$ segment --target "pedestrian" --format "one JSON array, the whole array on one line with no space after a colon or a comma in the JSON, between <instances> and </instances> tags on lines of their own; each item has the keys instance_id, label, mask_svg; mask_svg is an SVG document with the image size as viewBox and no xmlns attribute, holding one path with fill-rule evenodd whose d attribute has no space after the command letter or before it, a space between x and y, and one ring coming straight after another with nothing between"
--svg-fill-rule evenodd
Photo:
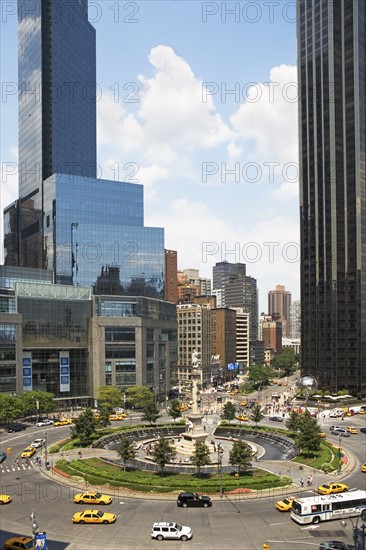
<instances>
[{"instance_id":1,"label":"pedestrian","mask_svg":"<svg viewBox=\"0 0 366 550\"><path fill-rule=\"evenodd\" d=\"M300 480L300 485L302 489L304 486L304 480L302 477Z\"/></svg>"},{"instance_id":2,"label":"pedestrian","mask_svg":"<svg viewBox=\"0 0 366 550\"><path fill-rule=\"evenodd\" d=\"M310 482L310 487L312 485L313 481L313 476L311 475L309 476Z\"/></svg>"},{"instance_id":3,"label":"pedestrian","mask_svg":"<svg viewBox=\"0 0 366 550\"><path fill-rule=\"evenodd\" d=\"M311 477L309 474L307 481L307 486L310 487L311 483Z\"/></svg>"}]
</instances>

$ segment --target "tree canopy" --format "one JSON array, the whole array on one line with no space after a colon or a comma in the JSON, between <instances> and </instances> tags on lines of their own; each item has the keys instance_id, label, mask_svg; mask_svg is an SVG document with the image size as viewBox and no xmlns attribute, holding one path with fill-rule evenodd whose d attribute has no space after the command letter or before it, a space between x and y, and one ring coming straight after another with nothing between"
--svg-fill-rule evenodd
<instances>
[{"instance_id":1,"label":"tree canopy","mask_svg":"<svg viewBox=\"0 0 366 550\"><path fill-rule=\"evenodd\" d=\"M121 391L117 387L113 386L109 386L105 385L106 386L100 386L97 391L97 396L98 408L99 410L103 409L107 409L111 413L114 409L123 405L123 397Z\"/></svg>"},{"instance_id":2,"label":"tree canopy","mask_svg":"<svg viewBox=\"0 0 366 550\"><path fill-rule=\"evenodd\" d=\"M156 464L160 465L161 471L162 475L164 470L165 465L173 460L176 456L176 449L171 445L167 439L161 437L155 442L152 454L152 458Z\"/></svg>"},{"instance_id":3,"label":"tree canopy","mask_svg":"<svg viewBox=\"0 0 366 550\"><path fill-rule=\"evenodd\" d=\"M145 403L143 407L143 412L142 419L143 421L147 421L151 423L155 423L157 419L161 416L159 408L157 406L153 400L150 400Z\"/></svg>"},{"instance_id":4,"label":"tree canopy","mask_svg":"<svg viewBox=\"0 0 366 550\"><path fill-rule=\"evenodd\" d=\"M27 391L22 394L21 399L22 406L24 414L32 415L37 413L41 415L45 413L53 412L55 410L54 395L53 393L36 390L34 391Z\"/></svg>"},{"instance_id":5,"label":"tree canopy","mask_svg":"<svg viewBox=\"0 0 366 550\"><path fill-rule=\"evenodd\" d=\"M206 444L202 442L196 441L194 450L191 459L192 464L196 466L197 470L198 476L200 476L201 470L202 467L207 465L211 463L210 454L210 449Z\"/></svg>"},{"instance_id":6,"label":"tree canopy","mask_svg":"<svg viewBox=\"0 0 366 550\"><path fill-rule=\"evenodd\" d=\"M238 473L246 469L251 462L252 458L252 450L250 446L244 441L236 440L238 441L234 441L231 449L229 453L229 463L234 466L238 467Z\"/></svg>"},{"instance_id":7,"label":"tree canopy","mask_svg":"<svg viewBox=\"0 0 366 550\"><path fill-rule=\"evenodd\" d=\"M182 415L180 408L181 406L180 400L176 398L172 400L170 406L168 410L168 414L173 418L174 422L174 424L176 419L181 417Z\"/></svg>"},{"instance_id":8,"label":"tree canopy","mask_svg":"<svg viewBox=\"0 0 366 550\"><path fill-rule=\"evenodd\" d=\"M273 372L271 368L265 365L254 365L249 367L248 374L248 380L254 387L264 386L268 385L273 375Z\"/></svg>"},{"instance_id":9,"label":"tree canopy","mask_svg":"<svg viewBox=\"0 0 366 550\"><path fill-rule=\"evenodd\" d=\"M6 422L13 421L19 418L23 410L22 405L21 398L7 394L0 393L0 422Z\"/></svg>"},{"instance_id":10,"label":"tree canopy","mask_svg":"<svg viewBox=\"0 0 366 550\"><path fill-rule=\"evenodd\" d=\"M235 417L236 411L235 405L230 401L228 401L228 402L224 404L223 411L221 417L225 420L229 420L229 424Z\"/></svg>"},{"instance_id":11,"label":"tree canopy","mask_svg":"<svg viewBox=\"0 0 366 550\"><path fill-rule=\"evenodd\" d=\"M134 442L127 437L122 437L120 446L118 447L117 451L119 455L123 461L124 466L124 470L126 470L126 466L127 460L133 460L136 456L136 449L134 445Z\"/></svg>"},{"instance_id":12,"label":"tree canopy","mask_svg":"<svg viewBox=\"0 0 366 550\"><path fill-rule=\"evenodd\" d=\"M154 394L150 389L145 386L133 386L128 388L126 392L129 404L134 408L141 409L143 408L145 404L149 401L154 401Z\"/></svg>"},{"instance_id":13,"label":"tree canopy","mask_svg":"<svg viewBox=\"0 0 366 550\"><path fill-rule=\"evenodd\" d=\"M74 425L71 429L71 435L72 439L79 439L81 446L85 446L89 444L92 436L96 431L97 424L97 420L95 418L91 409L87 408L84 412L80 414L78 418L74 421Z\"/></svg>"},{"instance_id":14,"label":"tree canopy","mask_svg":"<svg viewBox=\"0 0 366 550\"><path fill-rule=\"evenodd\" d=\"M289 347L285 347L281 353L273 358L272 363L273 368L277 369L283 372L284 376L288 376L295 372L298 366L300 360L299 355L295 353L293 349Z\"/></svg>"},{"instance_id":15,"label":"tree canopy","mask_svg":"<svg viewBox=\"0 0 366 550\"><path fill-rule=\"evenodd\" d=\"M254 422L255 422L257 428L258 423L264 418L264 415L259 404L256 404L251 410L250 419Z\"/></svg>"}]
</instances>

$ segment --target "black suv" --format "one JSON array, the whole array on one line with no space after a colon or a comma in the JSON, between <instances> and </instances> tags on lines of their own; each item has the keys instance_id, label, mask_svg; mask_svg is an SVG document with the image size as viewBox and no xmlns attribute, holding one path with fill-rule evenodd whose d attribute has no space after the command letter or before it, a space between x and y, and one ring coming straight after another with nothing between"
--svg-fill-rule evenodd
<instances>
[{"instance_id":1,"label":"black suv","mask_svg":"<svg viewBox=\"0 0 366 550\"><path fill-rule=\"evenodd\" d=\"M6 429L8 433L10 433L24 431L27 427L26 425L18 423L13 423L15 424L10 424L6 426Z\"/></svg>"},{"instance_id":2,"label":"black suv","mask_svg":"<svg viewBox=\"0 0 366 550\"><path fill-rule=\"evenodd\" d=\"M183 493L183 492L178 495L177 502L177 507L202 507L206 508L212 506L212 499L208 496L201 496L196 493Z\"/></svg>"}]
</instances>

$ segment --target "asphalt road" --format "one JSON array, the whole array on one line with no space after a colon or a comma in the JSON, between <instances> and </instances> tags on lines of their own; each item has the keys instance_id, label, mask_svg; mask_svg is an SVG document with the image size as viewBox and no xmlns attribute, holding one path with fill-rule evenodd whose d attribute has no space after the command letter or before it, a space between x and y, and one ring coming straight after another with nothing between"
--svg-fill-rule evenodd
<instances>
[{"instance_id":1,"label":"asphalt road","mask_svg":"<svg viewBox=\"0 0 366 550\"><path fill-rule=\"evenodd\" d=\"M160 548L161 544L167 550L181 548L223 550L237 548L245 550L261 550L264 542L270 541L270 549L293 550L319 547L319 543L324 540L339 539L351 542L351 524L343 530L336 521L303 527L291 521L289 514L277 512L273 504L279 497L270 495L259 500L240 499L216 501L211 509L179 509L172 500L145 500L134 498L125 498L114 495L113 503L104 509L117 514L117 522L113 525L73 525L71 519L76 510L88 508L72 503L73 496L77 490L44 477L37 467L33 465L26 467L14 465L14 459L34 438L47 436L48 445L69 435L70 427L52 427L38 428L32 427L21 433L0 435L0 451L12 446L12 455L2 464L0 492L13 495L13 502L1 508L0 521L0 543L14 535L31 535L30 513L34 511L39 531L47 531L48 549L53 550L80 550L106 548L113 550ZM153 521L176 521L191 527L193 531L193 539L187 542L175 541L158 542L150 538ZM365 459L366 435L361 433L343 441L344 446L352 451L359 459L354 473L349 476L346 481L350 487L365 488L366 474L361 474L359 466ZM365 425L366 417L357 416L343 423L359 426ZM324 422L325 432L336 421L330 418Z\"/></svg>"}]
</instances>

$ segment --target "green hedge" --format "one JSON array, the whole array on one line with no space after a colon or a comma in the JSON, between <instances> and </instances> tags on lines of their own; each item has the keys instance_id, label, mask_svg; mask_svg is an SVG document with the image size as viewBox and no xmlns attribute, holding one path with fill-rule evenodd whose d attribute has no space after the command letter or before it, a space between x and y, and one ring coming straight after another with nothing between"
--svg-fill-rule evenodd
<instances>
[{"instance_id":1,"label":"green hedge","mask_svg":"<svg viewBox=\"0 0 366 550\"><path fill-rule=\"evenodd\" d=\"M220 480L218 475L213 474L200 477L194 474L166 474L162 476L158 473L147 471L124 471L121 467L109 464L97 458L82 460L76 460L69 462L65 460L59 460L56 465L58 469L72 476L81 475L89 483L93 485L107 484L111 486L119 486L134 490L146 492L172 492L184 490L211 493L218 493L220 489ZM222 481L225 492L240 488L247 488L254 491L271 488L284 487L292 483L289 477L279 477L259 469L244 473L239 478L231 474L222 473Z\"/></svg>"}]
</instances>

